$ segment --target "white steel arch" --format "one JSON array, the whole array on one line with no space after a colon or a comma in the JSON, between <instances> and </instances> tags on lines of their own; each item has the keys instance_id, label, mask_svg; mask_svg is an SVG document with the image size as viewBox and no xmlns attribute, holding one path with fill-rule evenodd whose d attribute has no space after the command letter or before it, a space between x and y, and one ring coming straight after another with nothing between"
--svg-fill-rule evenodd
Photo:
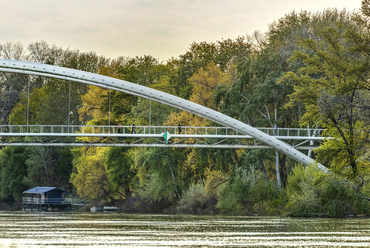
<instances>
[{"instance_id":1,"label":"white steel arch","mask_svg":"<svg viewBox=\"0 0 370 248\"><path fill-rule=\"evenodd\" d=\"M306 166L310 164L316 163L313 159L295 149L286 143L255 128L242 122L216 111L176 96L143 86L126 81L101 75L73 69L43 64L21 61L0 59L0 71L44 76L79 82L119 91L160 102L167 105L193 113L220 124L234 129L243 134L249 135L253 137L257 140L274 148L278 151L299 162ZM318 163L318 168L327 173L329 169Z\"/></svg>"}]
</instances>

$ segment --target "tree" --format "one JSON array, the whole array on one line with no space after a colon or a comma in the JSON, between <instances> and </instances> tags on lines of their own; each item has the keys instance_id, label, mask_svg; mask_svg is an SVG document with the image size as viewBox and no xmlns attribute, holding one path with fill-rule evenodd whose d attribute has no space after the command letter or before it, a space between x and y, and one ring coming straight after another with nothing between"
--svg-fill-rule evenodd
<instances>
[{"instance_id":1,"label":"tree","mask_svg":"<svg viewBox=\"0 0 370 248\"><path fill-rule=\"evenodd\" d=\"M0 73L0 123L7 124L9 123L9 115L12 110L18 101L19 101L21 94L27 92L28 81L29 79L27 75L7 73ZM24 49L21 43L12 43L8 42L0 46L0 57L7 59L20 60L24 59L25 55Z\"/></svg>"},{"instance_id":2,"label":"tree","mask_svg":"<svg viewBox=\"0 0 370 248\"><path fill-rule=\"evenodd\" d=\"M193 42L185 54L180 55L178 59L173 59L168 62L174 68L176 68L176 73L173 79L173 83L175 87L177 95L188 100L192 90L192 86L188 79L200 69L205 69L212 62L219 67L222 72L226 72L230 67L238 58L250 53L250 45L243 37L239 37L235 40L229 39L210 43L204 42L199 43Z\"/></svg>"},{"instance_id":3,"label":"tree","mask_svg":"<svg viewBox=\"0 0 370 248\"><path fill-rule=\"evenodd\" d=\"M142 85L147 86L158 83L159 78L164 75L166 66L162 65L158 60L151 56L143 56L141 57L137 57L129 59L122 65L119 69L120 78L127 81L138 84Z\"/></svg>"},{"instance_id":4,"label":"tree","mask_svg":"<svg viewBox=\"0 0 370 248\"><path fill-rule=\"evenodd\" d=\"M110 185L105 166L104 162L105 158L105 148L97 148L91 149L85 147L81 149L73 149L72 151L74 159L73 160L74 170L71 176L71 182L76 189L77 193L80 197L86 197L90 199L97 199L104 202L109 200L110 194Z\"/></svg>"},{"instance_id":5,"label":"tree","mask_svg":"<svg viewBox=\"0 0 370 248\"><path fill-rule=\"evenodd\" d=\"M288 68L283 55L279 53L278 44L272 42L269 44L263 44L256 49L253 54L239 59L237 62L238 78L232 85L222 85L218 86L214 94L214 99L216 107L222 112L239 120L254 126L268 126L273 127L275 123L280 128L295 126L298 120L299 112L291 109L284 109L284 105L286 100L286 96L292 92L292 87L286 84L277 84L278 80ZM279 164L276 171L280 174L284 185L287 174L286 163L286 155L279 155ZM272 153L266 152L266 154L270 154L270 160L272 160ZM277 175L279 183L281 177Z\"/></svg>"},{"instance_id":6,"label":"tree","mask_svg":"<svg viewBox=\"0 0 370 248\"><path fill-rule=\"evenodd\" d=\"M294 53L289 61L302 63L301 67L297 73L289 72L281 81L286 83L288 81L294 86L295 92L290 95L290 103L298 102L304 104L306 111L301 120L303 124L314 123L326 128L326 133L334 138L327 139L317 152L318 154L317 160L327 165L331 170L354 179L359 175L367 171L369 167L369 162L366 158L369 127L367 123L370 114L368 105L369 95L368 79L369 69L367 55L363 50L359 49L351 34L356 30L361 31L361 27L354 22L351 15L342 12L337 20L319 23L314 29L319 39L300 39L301 50Z\"/></svg>"},{"instance_id":7,"label":"tree","mask_svg":"<svg viewBox=\"0 0 370 248\"><path fill-rule=\"evenodd\" d=\"M370 17L370 1L368 0L362 0L361 5L361 10L364 15L368 17Z\"/></svg>"},{"instance_id":8,"label":"tree","mask_svg":"<svg viewBox=\"0 0 370 248\"><path fill-rule=\"evenodd\" d=\"M61 57L62 59L65 52L62 48L58 47L55 45L50 46L47 42L43 41L38 41L28 45L27 50L29 54L28 56L28 60L32 62L46 64L56 65L60 65L61 63Z\"/></svg>"},{"instance_id":9,"label":"tree","mask_svg":"<svg viewBox=\"0 0 370 248\"><path fill-rule=\"evenodd\" d=\"M71 186L69 183L69 179L72 169L72 157L69 148L47 147L38 146L34 147L29 147L29 155L26 161L27 170L27 174L24 179L24 183L31 187L41 186L39 185L48 186L59 187L65 190L71 190Z\"/></svg>"},{"instance_id":10,"label":"tree","mask_svg":"<svg viewBox=\"0 0 370 248\"><path fill-rule=\"evenodd\" d=\"M212 96L217 86L223 84L230 86L232 82L230 74L223 73L213 62L209 62L211 63L203 69L201 69L191 77L190 76L189 81L192 85L192 92L189 100L196 103L209 108L213 108L214 105Z\"/></svg>"},{"instance_id":11,"label":"tree","mask_svg":"<svg viewBox=\"0 0 370 248\"><path fill-rule=\"evenodd\" d=\"M184 153L179 149L172 149L155 148L151 149L147 149L140 152L136 158L136 166L142 190L139 191L140 196L149 198L155 200L155 201L168 200L173 202L180 199L183 191L189 187L189 180L188 173L183 167L181 162L185 160Z\"/></svg>"},{"instance_id":12,"label":"tree","mask_svg":"<svg viewBox=\"0 0 370 248\"><path fill-rule=\"evenodd\" d=\"M159 125L157 126L163 125L173 111L178 111L173 108L167 105L153 101L150 99L141 99L136 106L132 107L131 112L132 117L133 115L134 122L140 125ZM170 75L166 75L159 78L157 83L149 85L151 88L165 92L175 95L175 89L171 82Z\"/></svg>"},{"instance_id":13,"label":"tree","mask_svg":"<svg viewBox=\"0 0 370 248\"><path fill-rule=\"evenodd\" d=\"M26 58L26 57L23 45L19 42L15 43L7 42L4 44L0 45L0 56L6 59L13 60L22 60Z\"/></svg>"},{"instance_id":14,"label":"tree","mask_svg":"<svg viewBox=\"0 0 370 248\"><path fill-rule=\"evenodd\" d=\"M134 180L136 175L136 171L133 167L133 161L129 153L130 149L126 148L115 147L107 149L105 157L105 164L108 177L110 182L111 188L111 193L112 197L126 199L130 197L132 193L132 189L135 185L134 184Z\"/></svg>"},{"instance_id":15,"label":"tree","mask_svg":"<svg viewBox=\"0 0 370 248\"><path fill-rule=\"evenodd\" d=\"M22 96L26 96L28 91L28 81L29 79L27 75L13 74L4 73L2 79L0 80L1 84L0 89L0 123L5 124L10 124L9 116L13 109L21 98ZM23 112L24 114L27 112Z\"/></svg>"},{"instance_id":16,"label":"tree","mask_svg":"<svg viewBox=\"0 0 370 248\"><path fill-rule=\"evenodd\" d=\"M22 147L7 147L0 150L0 198L12 202L16 201L20 201L23 193L27 189L28 185L24 183L24 178L27 174L27 168L26 161L28 157L29 153L27 148Z\"/></svg>"}]
</instances>

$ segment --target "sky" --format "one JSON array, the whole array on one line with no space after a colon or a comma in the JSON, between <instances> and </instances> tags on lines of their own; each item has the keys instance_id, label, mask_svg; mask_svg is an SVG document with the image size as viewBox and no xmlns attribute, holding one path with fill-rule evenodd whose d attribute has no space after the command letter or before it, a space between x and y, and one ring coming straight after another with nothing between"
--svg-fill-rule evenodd
<instances>
[{"instance_id":1,"label":"sky","mask_svg":"<svg viewBox=\"0 0 370 248\"><path fill-rule=\"evenodd\" d=\"M305 10L316 12L329 8L346 9L350 11L358 11L361 6L361 0L103 0L65 0L61 1L49 0L13 0L11 1L2 1L0 19L0 44L8 42L21 42L25 48L31 43L38 41L45 41L50 45L55 45L64 49L79 50L83 52L91 52L111 58L122 56L133 57L137 56L150 55L162 61L185 54L192 42L214 42L226 39L235 39L239 36L251 35L255 31L266 32L270 24L293 11L299 12Z\"/></svg>"}]
</instances>

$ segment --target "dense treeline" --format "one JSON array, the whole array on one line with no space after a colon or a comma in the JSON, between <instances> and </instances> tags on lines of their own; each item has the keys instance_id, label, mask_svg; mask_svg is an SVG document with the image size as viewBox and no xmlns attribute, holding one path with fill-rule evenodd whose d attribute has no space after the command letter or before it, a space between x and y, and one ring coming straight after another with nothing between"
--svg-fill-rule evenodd
<instances>
[{"instance_id":1,"label":"dense treeline","mask_svg":"<svg viewBox=\"0 0 370 248\"><path fill-rule=\"evenodd\" d=\"M318 13L292 12L271 25L267 34L254 33L250 36L211 42L192 43L185 54L162 63L151 56L110 58L52 46L43 41L30 44L25 50L20 43L0 44L0 57L50 64L92 72L122 79L170 93L219 111L253 126L304 127L323 127L333 139L327 139L313 155L317 161L330 168L331 173L327 175L315 169L315 165L305 168L283 155L270 150L216 149L187 148L181 149L164 148L32 147L5 147L0 150L0 197L3 207L18 204L25 189L37 186L53 186L60 187L75 195L89 199L94 204L114 204L126 211L140 211L202 213L218 213L307 216L315 215L336 216L370 214L370 204L366 195L370 196L369 125L370 117L369 70L370 44L368 0L363 0L363 12L355 13L331 9ZM200 117L164 105L123 93L56 79L7 73L1 73L0 78L0 124L85 124L114 125L149 125L149 106L151 106L151 123L157 125L207 126L215 124ZM108 100L111 112L108 120Z\"/></svg>"}]
</instances>

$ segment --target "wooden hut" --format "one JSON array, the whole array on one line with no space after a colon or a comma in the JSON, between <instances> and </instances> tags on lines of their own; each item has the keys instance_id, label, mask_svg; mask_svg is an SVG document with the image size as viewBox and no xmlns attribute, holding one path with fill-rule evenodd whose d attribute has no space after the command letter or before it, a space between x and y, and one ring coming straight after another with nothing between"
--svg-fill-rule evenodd
<instances>
[{"instance_id":1,"label":"wooden hut","mask_svg":"<svg viewBox=\"0 0 370 248\"><path fill-rule=\"evenodd\" d=\"M63 210L67 208L71 207L71 203L70 199L66 198L66 193L64 190L54 187L36 187L23 192L24 196L22 199L22 209L31 211L36 210L40 211L44 210L48 211L49 210L53 211L54 210Z\"/></svg>"}]
</instances>

